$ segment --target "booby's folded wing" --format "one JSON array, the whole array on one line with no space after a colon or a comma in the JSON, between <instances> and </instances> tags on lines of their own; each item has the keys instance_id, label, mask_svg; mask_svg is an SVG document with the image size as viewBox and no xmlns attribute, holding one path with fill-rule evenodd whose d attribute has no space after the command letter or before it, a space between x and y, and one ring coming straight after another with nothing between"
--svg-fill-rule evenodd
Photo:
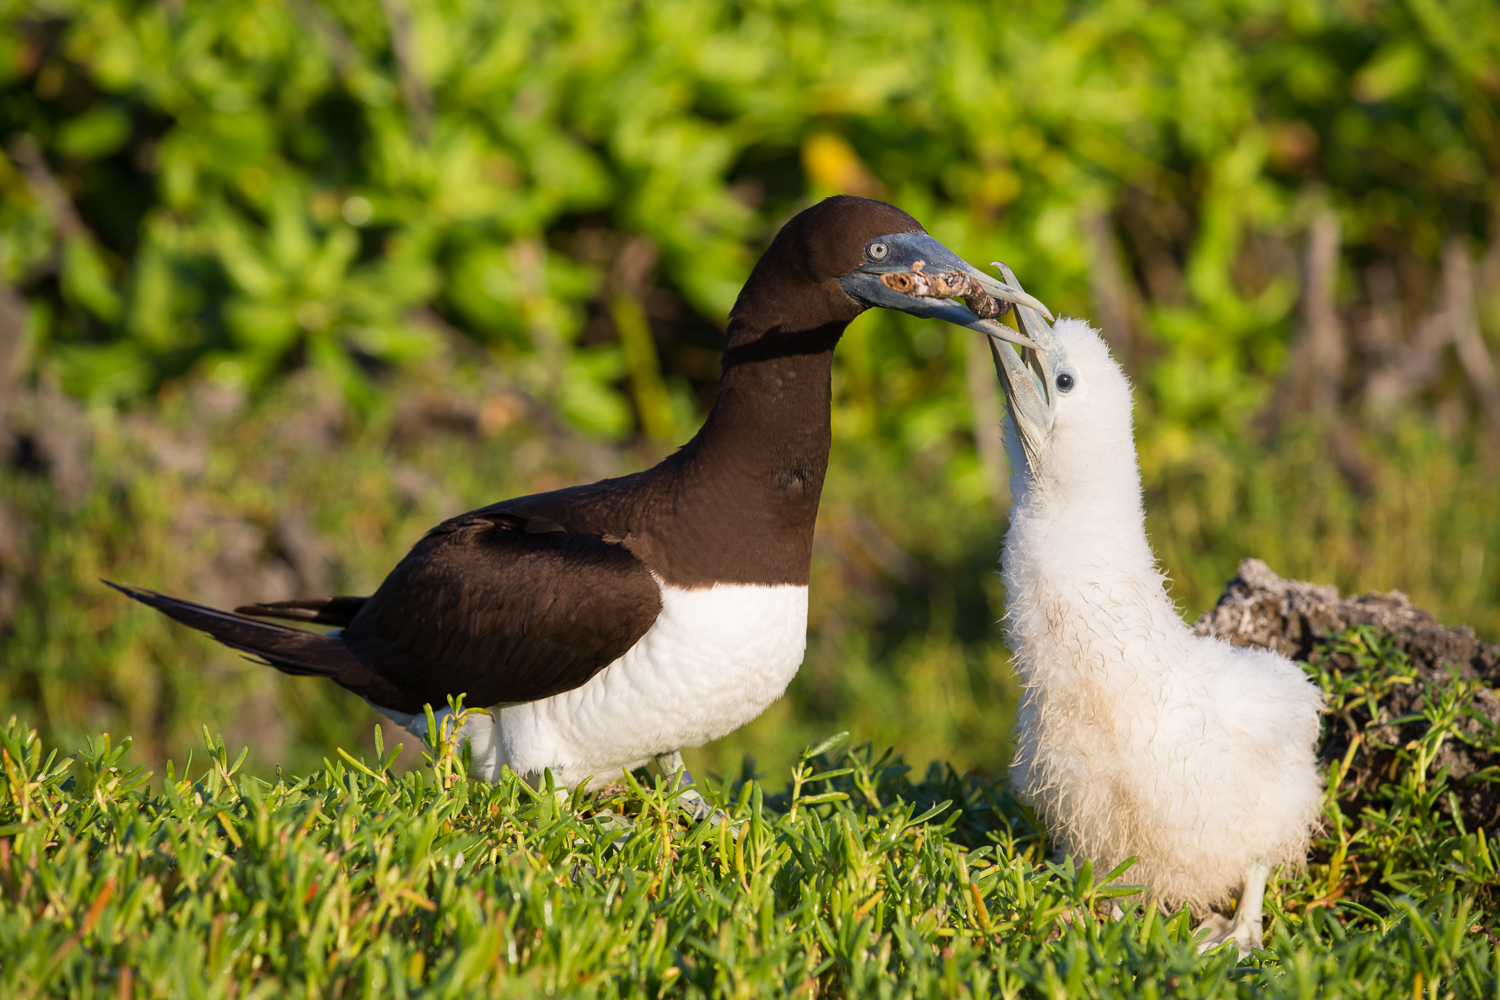
<instances>
[{"instance_id":1,"label":"booby's folded wing","mask_svg":"<svg viewBox=\"0 0 1500 1000\"><path fill-rule=\"evenodd\" d=\"M407 704L381 707L418 712L423 703L442 705L448 696L465 692L468 705L481 706L537 700L578 687L626 652L650 629L661 609L659 586L641 562L622 546L588 535L572 534L549 519L526 517L488 508L455 518L435 528L411 550L343 631L342 640L361 662L408 695Z\"/></svg>"},{"instance_id":2,"label":"booby's folded wing","mask_svg":"<svg viewBox=\"0 0 1500 1000\"><path fill-rule=\"evenodd\" d=\"M621 512L609 503L641 476L635 475L505 500L453 518L432 529L426 537L431 538L461 530L466 525L492 524L531 535L560 533L597 538L611 543L625 541L630 531L617 525ZM237 614L260 618L270 618L339 627L349 627L369 598L356 596L336 596L324 598L303 598L246 605L235 609Z\"/></svg>"}]
</instances>

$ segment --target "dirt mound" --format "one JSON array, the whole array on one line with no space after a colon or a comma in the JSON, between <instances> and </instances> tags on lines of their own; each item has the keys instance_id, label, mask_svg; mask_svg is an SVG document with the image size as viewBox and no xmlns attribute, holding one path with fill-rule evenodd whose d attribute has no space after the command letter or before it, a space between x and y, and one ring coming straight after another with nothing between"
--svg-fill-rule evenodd
<instances>
[{"instance_id":1,"label":"dirt mound","mask_svg":"<svg viewBox=\"0 0 1500 1000\"><path fill-rule=\"evenodd\" d=\"M1430 760L1430 774L1447 767L1466 828L1500 829L1500 750L1500 700L1493 689L1500 683L1500 644L1483 643L1469 626L1445 626L1398 591L1341 597L1336 587L1282 579L1260 560L1246 559L1215 605L1193 625L1197 634L1219 636L1238 646L1259 646L1315 665L1332 678L1351 678L1363 671L1375 671L1359 697L1341 697L1343 707L1330 714L1321 751L1325 763L1344 759L1357 736L1360 741L1343 784L1372 796L1393 779L1398 751L1426 738L1446 695L1459 696L1449 733ZM1339 641L1348 630L1363 626L1369 640Z\"/></svg>"},{"instance_id":2,"label":"dirt mound","mask_svg":"<svg viewBox=\"0 0 1500 1000\"><path fill-rule=\"evenodd\" d=\"M1500 681L1500 644L1484 644L1468 626L1445 626L1398 591L1368 593L1357 597L1342 598L1336 587L1280 578L1260 559L1243 560L1238 575L1227 583L1215 608L1203 614L1193 625L1197 634L1220 636L1235 645L1267 647L1294 659L1307 660L1323 638L1363 624L1392 637L1397 648L1406 653L1419 668L1437 669L1447 678L1443 665L1459 666L1461 677L1480 677L1492 686Z\"/></svg>"}]
</instances>

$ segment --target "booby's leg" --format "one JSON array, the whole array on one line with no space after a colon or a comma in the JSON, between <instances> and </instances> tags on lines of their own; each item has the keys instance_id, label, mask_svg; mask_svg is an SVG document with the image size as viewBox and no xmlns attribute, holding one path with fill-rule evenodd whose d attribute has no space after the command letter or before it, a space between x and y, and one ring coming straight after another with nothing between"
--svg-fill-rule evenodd
<instances>
[{"instance_id":1,"label":"booby's leg","mask_svg":"<svg viewBox=\"0 0 1500 1000\"><path fill-rule=\"evenodd\" d=\"M699 821L709 817L714 811L707 801L695 788L693 778L686 768L679 749L668 753L655 756L655 761L662 774L669 779L675 779L669 787L674 789L679 784L686 789L679 798L679 802L694 820Z\"/></svg>"},{"instance_id":2,"label":"booby's leg","mask_svg":"<svg viewBox=\"0 0 1500 1000\"><path fill-rule=\"evenodd\" d=\"M1210 933L1198 946L1201 952L1233 939L1236 943L1241 957L1247 957L1251 950L1262 948L1263 910L1264 893L1271 867L1265 862L1253 862L1246 868L1240 901L1232 920L1226 920L1222 915L1213 914L1199 926L1198 930L1209 929Z\"/></svg>"},{"instance_id":3,"label":"booby's leg","mask_svg":"<svg viewBox=\"0 0 1500 1000\"><path fill-rule=\"evenodd\" d=\"M463 741L468 741L471 757L469 776L494 784L499 781L503 766L509 763L500 736L498 717L499 709L466 709L463 725L455 729L444 721L452 716L452 710L445 706L434 712L434 720L440 732L444 732L460 749ZM394 711L369 702L377 710L420 739L429 738L425 714L410 714Z\"/></svg>"}]
</instances>

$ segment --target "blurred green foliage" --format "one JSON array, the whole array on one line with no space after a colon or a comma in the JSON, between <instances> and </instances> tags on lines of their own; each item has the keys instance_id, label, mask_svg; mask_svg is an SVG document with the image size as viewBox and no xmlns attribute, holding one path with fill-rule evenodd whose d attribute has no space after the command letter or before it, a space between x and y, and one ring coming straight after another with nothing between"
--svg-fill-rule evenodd
<instances>
[{"instance_id":1,"label":"blurred green foliage","mask_svg":"<svg viewBox=\"0 0 1500 1000\"><path fill-rule=\"evenodd\" d=\"M1004 259L1055 310L1101 324L1138 384L1138 427L1152 537L1187 609L1202 610L1243 555L1346 589L1401 587L1443 617L1500 632L1500 509L1482 377L1452 349L1455 314L1468 309L1492 352L1500 326L1500 10L1487 0L949 4L570 0L534 5L393 0L38 0L0 4L0 303L20 302L15 330L0 307L0 406L58 383L86 405L86 487L67 489L46 406L10 415L13 461L0 470L0 501L18 527L0 541L0 701L23 709L56 741L123 724L157 760L206 722L304 769L367 722L340 694L244 668L227 652L99 597L99 574L209 597L214 579L259 588L307 586L281 536L284 514L299 508L328 552L327 586L364 593L426 526L465 507L638 467L691 433L712 395L720 330L742 279L781 221L816 198L842 190L896 202L968 260ZM995 774L1006 760L1012 684L995 627L1003 599L991 570L1006 502L970 346L957 330L878 311L853 323L835 357L835 451L819 533L810 655L789 699L706 755L721 770L749 751L778 766L830 725ZM1328 297L1335 354L1308 354L1312 229L1337 224ZM466 400L470 440L407 434L410 393ZM200 401L209 388L254 402L219 420ZM7 337L22 341L11 394Z\"/></svg>"},{"instance_id":2,"label":"blurred green foliage","mask_svg":"<svg viewBox=\"0 0 1500 1000\"><path fill-rule=\"evenodd\" d=\"M1141 369L1150 398L1170 421L1239 430L1282 367L1300 282L1286 243L1323 204L1338 212L1350 265L1381 255L1435 262L1445 235L1491 240L1500 162L1500 12L1490 2L1106 2L1080 6L947 4L940 15L895 3L562 2L535 6L363 0L52 2L7 4L0 53L0 130L12 137L10 161L0 168L0 274L31 301L33 346L78 394L131 397L192 369L259 385L292 363L324 366L361 397L370 367L430 352L442 326L457 328L510 359L579 426L615 438L660 421L661 400L610 303L659 290L690 317L657 322L672 395L713 377L692 347L725 315L758 249L779 221L812 196L841 189L884 196L908 209L965 257L1006 259L1038 294L1066 312L1089 312L1092 263L1080 214L1113 212L1148 295ZM915 367L908 340L868 334L843 360L853 402L863 382ZM654 276L618 274L630 237L650 241ZM629 378L638 395L635 420L619 391Z\"/></svg>"}]
</instances>

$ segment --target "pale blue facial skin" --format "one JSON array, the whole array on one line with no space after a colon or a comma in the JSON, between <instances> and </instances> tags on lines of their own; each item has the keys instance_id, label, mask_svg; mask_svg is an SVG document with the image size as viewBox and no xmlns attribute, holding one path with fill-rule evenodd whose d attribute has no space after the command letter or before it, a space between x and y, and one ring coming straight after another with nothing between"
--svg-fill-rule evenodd
<instances>
[{"instance_id":1,"label":"pale blue facial skin","mask_svg":"<svg viewBox=\"0 0 1500 1000\"><path fill-rule=\"evenodd\" d=\"M938 319L984 333L988 336L1024 346L1035 346L1029 338L993 320L982 319L960 302L955 300L912 296L887 287L880 280L881 274L909 271L914 263L921 261L929 273L963 272L972 276L995 298L1042 312L1047 310L1040 302L1022 291L985 274L970 265L928 235L920 233L897 233L872 239L865 246L866 262L838 279L849 296L865 306L889 308L920 317Z\"/></svg>"}]
</instances>

